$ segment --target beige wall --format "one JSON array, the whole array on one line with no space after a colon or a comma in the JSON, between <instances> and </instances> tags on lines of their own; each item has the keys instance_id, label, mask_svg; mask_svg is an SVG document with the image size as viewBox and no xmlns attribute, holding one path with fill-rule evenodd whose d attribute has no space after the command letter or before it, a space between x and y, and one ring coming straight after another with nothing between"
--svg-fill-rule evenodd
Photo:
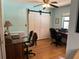
<instances>
[{"instance_id":1,"label":"beige wall","mask_svg":"<svg viewBox=\"0 0 79 59\"><path fill-rule=\"evenodd\" d=\"M67 42L67 58L65 59L73 59L72 56L73 56L73 52L77 49L79 49L79 33L76 33L76 28L77 16L77 11L79 6L78 5L78 0L72 0L70 12L71 16L70 17L70 23L69 30L69 34Z\"/></svg>"}]
</instances>

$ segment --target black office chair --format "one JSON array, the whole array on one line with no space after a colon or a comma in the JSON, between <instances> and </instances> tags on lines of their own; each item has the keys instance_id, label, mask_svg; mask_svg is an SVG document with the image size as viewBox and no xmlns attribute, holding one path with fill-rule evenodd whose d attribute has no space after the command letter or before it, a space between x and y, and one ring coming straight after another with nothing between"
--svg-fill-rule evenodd
<instances>
[{"instance_id":1,"label":"black office chair","mask_svg":"<svg viewBox=\"0 0 79 59\"><path fill-rule=\"evenodd\" d=\"M29 59L29 54L33 54L35 57L36 54L32 52L33 51L28 49L28 48L34 46L38 45L37 44L37 40L38 38L37 33L33 33L32 37L31 35L32 39L31 38L30 42L26 43L28 42L24 42L26 50L24 51L24 55L26 55L26 58Z\"/></svg>"},{"instance_id":2,"label":"black office chair","mask_svg":"<svg viewBox=\"0 0 79 59\"><path fill-rule=\"evenodd\" d=\"M53 40L54 38L54 43L52 40L52 44L53 42L56 46L56 47L61 45L63 43L62 40L62 36L57 32L56 31L54 28L50 28L50 35Z\"/></svg>"},{"instance_id":3,"label":"black office chair","mask_svg":"<svg viewBox=\"0 0 79 59\"><path fill-rule=\"evenodd\" d=\"M28 38L28 42L30 42L34 32L32 31L31 30Z\"/></svg>"}]
</instances>

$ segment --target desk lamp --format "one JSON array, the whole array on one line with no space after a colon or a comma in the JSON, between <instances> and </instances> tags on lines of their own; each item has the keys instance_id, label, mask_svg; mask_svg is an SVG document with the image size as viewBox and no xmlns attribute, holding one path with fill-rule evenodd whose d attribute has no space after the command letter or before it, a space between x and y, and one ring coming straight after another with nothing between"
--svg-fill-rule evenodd
<instances>
[{"instance_id":1,"label":"desk lamp","mask_svg":"<svg viewBox=\"0 0 79 59\"><path fill-rule=\"evenodd\" d=\"M5 34L9 34L9 27L12 26L11 22L9 21L5 21L4 27L6 27Z\"/></svg>"}]
</instances>

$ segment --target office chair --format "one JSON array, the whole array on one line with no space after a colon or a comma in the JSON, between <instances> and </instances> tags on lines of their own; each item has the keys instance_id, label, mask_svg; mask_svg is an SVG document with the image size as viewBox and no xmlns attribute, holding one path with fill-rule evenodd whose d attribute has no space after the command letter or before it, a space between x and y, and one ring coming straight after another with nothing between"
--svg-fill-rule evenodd
<instances>
[{"instance_id":1,"label":"office chair","mask_svg":"<svg viewBox=\"0 0 79 59\"><path fill-rule=\"evenodd\" d=\"M30 42L34 32L32 31L31 30L28 38L28 42Z\"/></svg>"},{"instance_id":2,"label":"office chair","mask_svg":"<svg viewBox=\"0 0 79 59\"><path fill-rule=\"evenodd\" d=\"M26 58L29 59L29 54L33 54L35 57L36 54L32 52L33 51L28 49L28 48L34 46L38 45L37 44L37 40L38 38L37 33L33 33L32 37L31 35L32 38L29 43L25 42L24 42L26 50L24 51L24 55L26 55Z\"/></svg>"},{"instance_id":3,"label":"office chair","mask_svg":"<svg viewBox=\"0 0 79 59\"><path fill-rule=\"evenodd\" d=\"M51 42L53 43L57 46L56 47L61 45L63 42L62 41L62 37L59 33L58 34L54 28L50 28L50 35L52 39L54 39L55 42Z\"/></svg>"}]
</instances>

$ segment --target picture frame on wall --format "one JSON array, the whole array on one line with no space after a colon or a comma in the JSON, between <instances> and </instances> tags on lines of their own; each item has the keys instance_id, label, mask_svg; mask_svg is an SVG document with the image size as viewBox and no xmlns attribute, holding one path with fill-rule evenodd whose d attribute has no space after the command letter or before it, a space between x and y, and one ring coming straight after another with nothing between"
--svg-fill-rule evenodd
<instances>
[{"instance_id":1,"label":"picture frame on wall","mask_svg":"<svg viewBox=\"0 0 79 59\"><path fill-rule=\"evenodd\" d=\"M59 18L56 18L55 20L55 24L59 24Z\"/></svg>"}]
</instances>

